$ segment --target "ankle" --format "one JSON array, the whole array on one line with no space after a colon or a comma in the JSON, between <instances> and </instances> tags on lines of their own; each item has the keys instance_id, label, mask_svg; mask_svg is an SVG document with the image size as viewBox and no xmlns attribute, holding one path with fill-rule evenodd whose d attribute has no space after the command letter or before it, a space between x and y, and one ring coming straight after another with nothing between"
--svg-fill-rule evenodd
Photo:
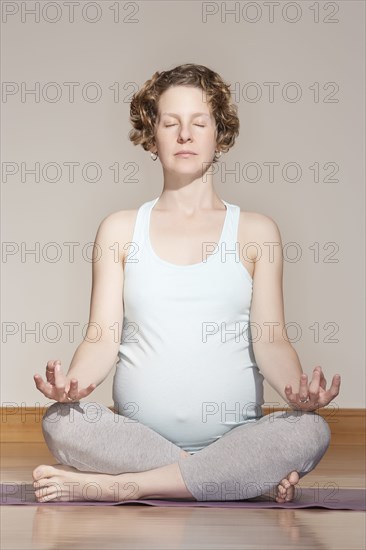
<instances>
[{"instance_id":1,"label":"ankle","mask_svg":"<svg viewBox=\"0 0 366 550\"><path fill-rule=\"evenodd\" d=\"M110 489L113 495L114 500L118 501L127 500L137 500L143 498L142 488L141 483L140 477L140 472L136 473L126 473L114 476L116 482L110 485Z\"/></svg>"},{"instance_id":2,"label":"ankle","mask_svg":"<svg viewBox=\"0 0 366 550\"><path fill-rule=\"evenodd\" d=\"M193 498L191 494L187 489L184 483L178 463L174 463L154 470L139 473L139 478L136 480L138 485L139 498L145 499L152 498L157 498L161 499L168 498L176 498L191 499Z\"/></svg>"}]
</instances>

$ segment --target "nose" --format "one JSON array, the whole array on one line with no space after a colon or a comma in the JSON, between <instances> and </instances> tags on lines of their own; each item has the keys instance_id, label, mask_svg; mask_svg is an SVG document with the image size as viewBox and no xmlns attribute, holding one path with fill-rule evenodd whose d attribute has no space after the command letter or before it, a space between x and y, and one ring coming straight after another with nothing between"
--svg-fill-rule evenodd
<instances>
[{"instance_id":1,"label":"nose","mask_svg":"<svg viewBox=\"0 0 366 550\"><path fill-rule=\"evenodd\" d=\"M189 127L189 125L186 125L182 124L179 131L179 135L178 138L179 142L185 142L189 140L191 140L191 131Z\"/></svg>"}]
</instances>

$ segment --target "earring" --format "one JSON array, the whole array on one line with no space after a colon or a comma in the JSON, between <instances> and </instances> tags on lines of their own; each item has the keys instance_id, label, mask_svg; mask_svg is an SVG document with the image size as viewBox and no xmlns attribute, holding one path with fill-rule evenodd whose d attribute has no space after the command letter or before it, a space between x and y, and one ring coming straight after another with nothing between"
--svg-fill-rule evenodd
<instances>
[{"instance_id":1,"label":"earring","mask_svg":"<svg viewBox=\"0 0 366 550\"><path fill-rule=\"evenodd\" d=\"M216 161L221 157L222 153L222 151L215 151L214 160L216 160ZM218 157L217 155L218 153Z\"/></svg>"},{"instance_id":2,"label":"earring","mask_svg":"<svg viewBox=\"0 0 366 550\"><path fill-rule=\"evenodd\" d=\"M156 153L151 153L150 155L153 161L156 161L158 157L157 151Z\"/></svg>"}]
</instances>

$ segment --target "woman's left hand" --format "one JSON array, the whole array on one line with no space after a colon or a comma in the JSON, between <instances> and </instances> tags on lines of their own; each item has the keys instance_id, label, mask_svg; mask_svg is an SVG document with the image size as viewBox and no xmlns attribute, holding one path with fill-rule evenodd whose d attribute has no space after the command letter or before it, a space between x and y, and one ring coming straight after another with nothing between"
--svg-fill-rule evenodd
<instances>
[{"instance_id":1,"label":"woman's left hand","mask_svg":"<svg viewBox=\"0 0 366 550\"><path fill-rule=\"evenodd\" d=\"M320 366L314 367L312 380L308 386L306 373L301 375L299 393L293 394L291 385L287 385L285 388L285 394L291 405L298 410L311 411L325 406L339 394L340 384L341 382L340 375L337 374L333 376L332 384L328 390L326 390L326 380Z\"/></svg>"}]
</instances>

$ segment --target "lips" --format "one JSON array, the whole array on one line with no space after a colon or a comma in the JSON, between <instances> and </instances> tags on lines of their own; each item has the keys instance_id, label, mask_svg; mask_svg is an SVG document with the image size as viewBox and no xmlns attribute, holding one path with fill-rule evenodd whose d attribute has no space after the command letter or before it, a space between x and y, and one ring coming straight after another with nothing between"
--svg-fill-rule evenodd
<instances>
[{"instance_id":1,"label":"lips","mask_svg":"<svg viewBox=\"0 0 366 550\"><path fill-rule=\"evenodd\" d=\"M192 151L187 150L183 150L178 152L174 155L185 154L192 154L196 155L196 153Z\"/></svg>"}]
</instances>

